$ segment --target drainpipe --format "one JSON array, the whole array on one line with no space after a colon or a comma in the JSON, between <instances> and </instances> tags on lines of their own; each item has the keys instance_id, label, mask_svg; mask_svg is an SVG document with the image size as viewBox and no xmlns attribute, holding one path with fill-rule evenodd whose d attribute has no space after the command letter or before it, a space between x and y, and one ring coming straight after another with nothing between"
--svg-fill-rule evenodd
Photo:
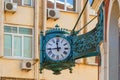
<instances>
[{"instance_id":1,"label":"drainpipe","mask_svg":"<svg viewBox=\"0 0 120 80\"><path fill-rule=\"evenodd\" d=\"M47 13L47 9L46 11L47 7L47 0L43 0L43 11L42 9L43 13L43 16L42 21L43 19L42 24L42 30L45 34L46 28L46 23L47 15L46 17Z\"/></svg>"},{"instance_id":2,"label":"drainpipe","mask_svg":"<svg viewBox=\"0 0 120 80\"><path fill-rule=\"evenodd\" d=\"M41 1L37 0L34 0L34 64L33 62L34 70L34 76L35 80L39 80L39 45L38 47L39 43L38 45L39 36L38 38L39 34L39 2Z\"/></svg>"},{"instance_id":3,"label":"drainpipe","mask_svg":"<svg viewBox=\"0 0 120 80\"><path fill-rule=\"evenodd\" d=\"M4 47L4 0L0 0L0 57L2 57L4 52L4 49L3 51Z\"/></svg>"},{"instance_id":4,"label":"drainpipe","mask_svg":"<svg viewBox=\"0 0 120 80\"><path fill-rule=\"evenodd\" d=\"M40 32L39 33L42 31L43 32L43 35L45 34L45 31L46 31L46 20L47 20L47 16L46 15L47 15L47 10L46 9L47 9L47 0L39 0L40 2L39 2L40 4L39 4L39 9L40 11L39 11L39 18L40 20L39 20L39 28L40 28ZM44 76L41 77L39 74L39 80L42 79ZM40 56L40 52L39 52L39 56ZM39 46L41 46L39 45ZM39 65L41 65L39 64ZM40 66L39 67L40 68ZM40 39L39 39L40 40ZM40 47L39 47L40 48ZM40 50L40 49L39 50ZM40 59L39 59L40 60ZM39 62L40 63L40 62ZM40 74L40 73L39 73Z\"/></svg>"},{"instance_id":5,"label":"drainpipe","mask_svg":"<svg viewBox=\"0 0 120 80\"><path fill-rule=\"evenodd\" d=\"M35 5L34 10L34 28L35 26L34 31L34 47L35 59L39 59L39 56L38 49L39 51L38 46L38 41L39 27L39 0L35 0L35 4L34 7Z\"/></svg>"}]
</instances>

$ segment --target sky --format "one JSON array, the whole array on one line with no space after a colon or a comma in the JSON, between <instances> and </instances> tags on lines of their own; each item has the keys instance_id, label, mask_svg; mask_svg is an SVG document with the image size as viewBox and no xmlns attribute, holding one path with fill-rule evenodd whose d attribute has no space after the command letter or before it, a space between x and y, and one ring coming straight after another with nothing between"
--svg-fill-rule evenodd
<instances>
[{"instance_id":1,"label":"sky","mask_svg":"<svg viewBox=\"0 0 120 80\"><path fill-rule=\"evenodd\" d=\"M89 0L91 6L93 0Z\"/></svg>"}]
</instances>

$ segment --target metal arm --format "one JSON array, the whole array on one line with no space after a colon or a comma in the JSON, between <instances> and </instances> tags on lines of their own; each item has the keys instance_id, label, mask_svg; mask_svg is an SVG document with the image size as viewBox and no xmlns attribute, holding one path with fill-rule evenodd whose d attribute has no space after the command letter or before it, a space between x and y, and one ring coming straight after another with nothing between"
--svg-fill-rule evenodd
<instances>
[{"instance_id":1,"label":"metal arm","mask_svg":"<svg viewBox=\"0 0 120 80\"><path fill-rule=\"evenodd\" d=\"M88 2L88 0L87 0L83 9L82 8L82 12L81 12L75 25L71 32L72 33L74 33L74 31L82 15L85 9Z\"/></svg>"},{"instance_id":2,"label":"metal arm","mask_svg":"<svg viewBox=\"0 0 120 80\"><path fill-rule=\"evenodd\" d=\"M90 21L77 31L74 31L74 33L70 35L74 36L72 35L76 35L83 29L96 18L97 16L94 17L94 18L90 20Z\"/></svg>"}]
</instances>

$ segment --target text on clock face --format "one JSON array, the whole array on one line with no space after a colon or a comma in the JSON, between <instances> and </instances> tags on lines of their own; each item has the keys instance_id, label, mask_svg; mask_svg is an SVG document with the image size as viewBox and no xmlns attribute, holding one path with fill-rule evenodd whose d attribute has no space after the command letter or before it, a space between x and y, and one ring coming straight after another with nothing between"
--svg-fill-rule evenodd
<instances>
[{"instance_id":1,"label":"text on clock face","mask_svg":"<svg viewBox=\"0 0 120 80\"><path fill-rule=\"evenodd\" d=\"M50 59L55 60L63 60L67 58L69 56L71 47L70 46L69 42L65 39L61 37L55 37L51 39L47 42L46 47L46 53Z\"/></svg>"}]
</instances>

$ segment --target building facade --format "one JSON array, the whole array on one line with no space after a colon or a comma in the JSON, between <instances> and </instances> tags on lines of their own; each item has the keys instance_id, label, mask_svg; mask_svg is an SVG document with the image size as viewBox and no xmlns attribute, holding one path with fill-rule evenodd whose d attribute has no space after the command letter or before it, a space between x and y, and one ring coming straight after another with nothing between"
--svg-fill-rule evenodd
<instances>
[{"instance_id":1,"label":"building facade","mask_svg":"<svg viewBox=\"0 0 120 80\"><path fill-rule=\"evenodd\" d=\"M57 23L61 28L65 28L70 31L72 30L78 18L78 17L82 10L86 1L87 0L64 0L66 1L60 0L1 0L0 3L0 80L71 80L77 80L81 79L88 80L97 80L98 78L98 72L97 59L98 58L94 57L89 58L76 60L76 64L74 68L73 69L73 73L70 74L68 70L64 70L61 75L53 75L51 71L47 70L43 70L42 74L39 73L39 63L40 45L40 33L41 31L45 32L47 30L53 28ZM77 30L81 28L95 16L97 11L95 12L92 8L89 3L88 3L84 12L77 26ZM97 19L95 19L94 23L90 23L86 28L82 30L80 34L86 33L94 28L97 22ZM56 11L55 12L55 14L49 12L52 10ZM13 6L11 8L10 4L11 5ZM86 76L87 73L87 78Z\"/></svg>"},{"instance_id":2,"label":"building facade","mask_svg":"<svg viewBox=\"0 0 120 80\"><path fill-rule=\"evenodd\" d=\"M0 79L3 80L16 80L14 79L20 80L24 80L22 79L29 80L38 80L39 69L39 65L38 61L39 57L38 50L38 31L39 25L38 21L39 15L39 1L28 0L1 0L0 3L1 7L0 8L0 14L1 18L0 22L1 27L0 28L1 37L0 44L1 48L0 51L1 57L0 61L1 68L0 66L1 71L0 75L1 77Z\"/></svg>"}]
</instances>

